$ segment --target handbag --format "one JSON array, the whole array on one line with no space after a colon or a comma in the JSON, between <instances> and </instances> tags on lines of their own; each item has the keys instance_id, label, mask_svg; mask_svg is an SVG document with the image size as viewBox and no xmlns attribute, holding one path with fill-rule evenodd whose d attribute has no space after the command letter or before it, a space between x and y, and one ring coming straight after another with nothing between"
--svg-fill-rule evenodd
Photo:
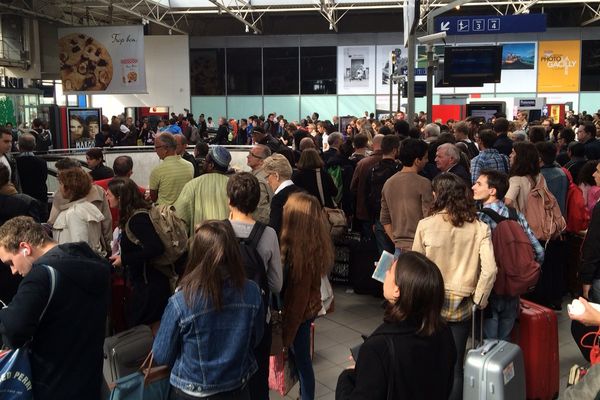
<instances>
[{"instance_id":1,"label":"handbag","mask_svg":"<svg viewBox=\"0 0 600 400\"><path fill-rule=\"evenodd\" d=\"M325 200L320 169L316 169L316 174L317 186L321 202L326 219L329 224L332 238L338 238L344 235L348 229L348 224L346 216L343 210L337 208L337 204L332 200L336 208L330 208L325 206Z\"/></svg>"},{"instance_id":2,"label":"handbag","mask_svg":"<svg viewBox=\"0 0 600 400\"><path fill-rule=\"evenodd\" d=\"M318 312L318 316L322 316L334 311L334 295L332 287L327 274L321 277L321 283L320 287L322 306L321 310Z\"/></svg>"},{"instance_id":3,"label":"handbag","mask_svg":"<svg viewBox=\"0 0 600 400\"><path fill-rule=\"evenodd\" d=\"M281 304L281 300L279 294L273 294L272 298L275 306L271 308L271 317L270 321L272 337L271 344L270 355L277 355L282 353L284 347L283 344L283 314Z\"/></svg>"},{"instance_id":4,"label":"handbag","mask_svg":"<svg viewBox=\"0 0 600 400\"><path fill-rule=\"evenodd\" d=\"M289 357L287 353L282 352L276 355L270 356L269 372L269 376L268 380L270 389L278 392L282 396L286 396L291 389L299 380L298 374L294 363Z\"/></svg>"},{"instance_id":5,"label":"handbag","mask_svg":"<svg viewBox=\"0 0 600 400\"><path fill-rule=\"evenodd\" d=\"M593 365L600 363L600 330L593 332L589 332L582 337L580 341L581 348L590 348L590 363ZM594 337L592 345L587 345L583 343L587 337L594 335Z\"/></svg>"},{"instance_id":6,"label":"handbag","mask_svg":"<svg viewBox=\"0 0 600 400\"><path fill-rule=\"evenodd\" d=\"M22 347L17 349L9 350L0 353L0 398L3 400L33 400L32 385L32 375L30 362L28 345L27 344ZM56 286L56 270L48 265L41 265L48 270L50 277L50 292L48 300L39 318L39 322L42 319L53 297Z\"/></svg>"},{"instance_id":7,"label":"handbag","mask_svg":"<svg viewBox=\"0 0 600 400\"><path fill-rule=\"evenodd\" d=\"M152 366L153 362L153 355L151 351L142 364L139 371L133 373L119 379L111 385L111 392L109 400L169 400L170 384L169 380L170 374L170 369L166 366Z\"/></svg>"}]
</instances>

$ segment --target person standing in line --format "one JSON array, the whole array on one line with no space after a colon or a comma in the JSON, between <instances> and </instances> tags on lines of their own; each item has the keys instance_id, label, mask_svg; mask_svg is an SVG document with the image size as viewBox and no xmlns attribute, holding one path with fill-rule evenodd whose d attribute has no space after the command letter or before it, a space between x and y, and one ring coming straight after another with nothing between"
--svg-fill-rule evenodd
<instances>
[{"instance_id":1,"label":"person standing in line","mask_svg":"<svg viewBox=\"0 0 600 400\"><path fill-rule=\"evenodd\" d=\"M323 306L321 299L321 278L328 274L334 260L333 245L329 231L322 214L322 207L315 197L306 193L293 193L288 198L283 209L283 220L280 244L286 278L283 291L283 344L295 361L300 381L300 400L313 400L315 396L315 379L310 352L310 326Z\"/></svg>"},{"instance_id":2,"label":"person standing in line","mask_svg":"<svg viewBox=\"0 0 600 400\"><path fill-rule=\"evenodd\" d=\"M434 201L429 216L418 223L412 249L425 255L438 266L444 279L445 299L442 315L449 325L453 335L457 354L457 361L454 367L454 381L450 400L462 400L463 390L463 363L467 339L470 331L473 303L481 309L486 308L495 280L497 269L492 246L490 228L484 223L478 220L474 201L463 179L451 173L441 173L432 181Z\"/></svg>"}]
</instances>

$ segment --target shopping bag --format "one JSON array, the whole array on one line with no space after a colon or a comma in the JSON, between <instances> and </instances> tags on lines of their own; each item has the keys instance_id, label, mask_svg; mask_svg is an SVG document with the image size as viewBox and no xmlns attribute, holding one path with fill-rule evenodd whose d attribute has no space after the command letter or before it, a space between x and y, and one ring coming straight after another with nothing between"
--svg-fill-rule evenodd
<instances>
[{"instance_id":1,"label":"shopping bag","mask_svg":"<svg viewBox=\"0 0 600 400\"><path fill-rule=\"evenodd\" d=\"M31 376L31 368L29 360L29 356L27 347L6 351L0 354L0 399L5 400L29 400L33 399Z\"/></svg>"},{"instance_id":2,"label":"shopping bag","mask_svg":"<svg viewBox=\"0 0 600 400\"><path fill-rule=\"evenodd\" d=\"M269 377L268 381L269 383L269 388L278 392L281 396L285 396L298 381L298 375L294 364L285 352L283 352L277 355L270 356Z\"/></svg>"},{"instance_id":3,"label":"shopping bag","mask_svg":"<svg viewBox=\"0 0 600 400\"><path fill-rule=\"evenodd\" d=\"M111 385L111 394L109 400L168 400L169 396L170 386L169 380L170 374L168 367L164 366L152 366L154 356L150 353L138 371L119 379Z\"/></svg>"}]
</instances>

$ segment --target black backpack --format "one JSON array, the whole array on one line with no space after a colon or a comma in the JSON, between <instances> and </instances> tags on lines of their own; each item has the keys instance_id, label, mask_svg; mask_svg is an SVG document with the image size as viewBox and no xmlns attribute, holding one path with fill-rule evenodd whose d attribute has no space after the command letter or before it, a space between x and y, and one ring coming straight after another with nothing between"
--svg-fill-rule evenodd
<instances>
[{"instance_id":1,"label":"black backpack","mask_svg":"<svg viewBox=\"0 0 600 400\"><path fill-rule=\"evenodd\" d=\"M246 238L237 238L243 263L247 278L257 283L260 289L263 300L263 306L266 308L269 304L268 300L270 295L267 278L265 264L257 249L258 244L266 227L266 225L258 221L256 221L248 237Z\"/></svg>"},{"instance_id":2,"label":"black backpack","mask_svg":"<svg viewBox=\"0 0 600 400\"><path fill-rule=\"evenodd\" d=\"M369 191L367 197L367 208L372 218L378 220L381 209L381 192L386 181L397 172L401 170L402 166L400 163L391 164L382 160L371 169L369 184L367 186Z\"/></svg>"}]
</instances>

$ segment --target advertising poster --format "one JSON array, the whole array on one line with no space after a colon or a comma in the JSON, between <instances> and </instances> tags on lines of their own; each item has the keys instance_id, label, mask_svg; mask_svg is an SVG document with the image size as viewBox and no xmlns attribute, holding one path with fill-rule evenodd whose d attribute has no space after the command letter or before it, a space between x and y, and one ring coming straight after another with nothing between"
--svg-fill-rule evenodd
<instances>
[{"instance_id":1,"label":"advertising poster","mask_svg":"<svg viewBox=\"0 0 600 400\"><path fill-rule=\"evenodd\" d=\"M580 41L575 40L569 41L540 41L538 55L538 92L578 92L580 80Z\"/></svg>"},{"instance_id":2,"label":"advertising poster","mask_svg":"<svg viewBox=\"0 0 600 400\"><path fill-rule=\"evenodd\" d=\"M377 74L376 82L377 94L389 94L389 83L392 60L392 52L396 49L400 49L400 60L396 62L400 68L407 65L408 61L408 56L407 49L400 45L388 45L384 46L377 46L376 74ZM397 84L394 84L394 94L397 90ZM399 74L400 70L396 72Z\"/></svg>"},{"instance_id":3,"label":"advertising poster","mask_svg":"<svg viewBox=\"0 0 600 400\"><path fill-rule=\"evenodd\" d=\"M375 92L375 46L339 46L338 51L338 94L370 94Z\"/></svg>"},{"instance_id":4,"label":"advertising poster","mask_svg":"<svg viewBox=\"0 0 600 400\"><path fill-rule=\"evenodd\" d=\"M502 70L533 70L535 67L535 43L503 43L502 62Z\"/></svg>"},{"instance_id":5,"label":"advertising poster","mask_svg":"<svg viewBox=\"0 0 600 400\"><path fill-rule=\"evenodd\" d=\"M600 91L600 40L582 40L581 73L581 91Z\"/></svg>"},{"instance_id":6,"label":"advertising poster","mask_svg":"<svg viewBox=\"0 0 600 400\"><path fill-rule=\"evenodd\" d=\"M63 28L58 30L59 61L63 92L67 94L73 93L116 94L146 93L146 86L143 26L110 26Z\"/></svg>"},{"instance_id":7,"label":"advertising poster","mask_svg":"<svg viewBox=\"0 0 600 400\"><path fill-rule=\"evenodd\" d=\"M95 141L95 136L100 132L101 110L100 108L70 108L67 110L68 124L68 130L69 148L84 149L94 147Z\"/></svg>"}]
</instances>

